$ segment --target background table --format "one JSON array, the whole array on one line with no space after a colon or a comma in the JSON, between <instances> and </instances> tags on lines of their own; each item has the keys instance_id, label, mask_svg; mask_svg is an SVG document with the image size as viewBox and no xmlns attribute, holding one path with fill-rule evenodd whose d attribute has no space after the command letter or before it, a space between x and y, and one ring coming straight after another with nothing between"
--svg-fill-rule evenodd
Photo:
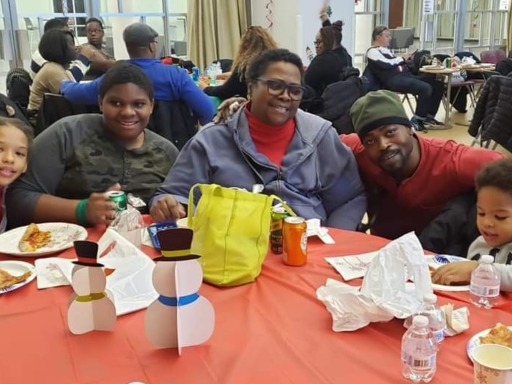
<instances>
[{"instance_id":1,"label":"background table","mask_svg":"<svg viewBox=\"0 0 512 384\"><path fill-rule=\"evenodd\" d=\"M123 384L133 381L148 383L219 383L223 384L280 383L320 384L325 383L407 383L401 376L400 345L404 329L400 320L372 324L355 332L336 333L331 330L332 320L324 305L316 299L316 289L329 278L342 279L322 257L372 251L384 246L387 240L359 233L331 229L330 233L336 240L336 245L323 245L317 238L309 239L309 263L302 267L287 267L281 261L280 256L269 254L263 267L262 274L255 283L232 288L219 288L204 284L199 292L212 302L216 312L216 328L210 340L199 346L185 348L180 358L175 350L157 349L150 344L144 333L144 311L119 317L113 332L95 332L78 336L70 334L66 327L67 305L72 289L68 286L37 291L35 281L24 287L0 296L0 383L105 384ZM439 293L440 304L451 302L457 307L468 306L471 312L471 328L463 334L445 339L438 356L437 372L432 384L472 383L472 366L466 355L466 343L473 334L501 322L512 325L512 304L510 296L502 295L498 308L487 310L476 308L468 304L468 292ZM100 230L91 230L89 239L96 240L100 235ZM73 252L69 249L62 256L73 257ZM0 260L13 258L3 255ZM360 284L361 280L355 280L353 284ZM154 254L154 250L147 249L148 253Z\"/></svg>"}]
</instances>

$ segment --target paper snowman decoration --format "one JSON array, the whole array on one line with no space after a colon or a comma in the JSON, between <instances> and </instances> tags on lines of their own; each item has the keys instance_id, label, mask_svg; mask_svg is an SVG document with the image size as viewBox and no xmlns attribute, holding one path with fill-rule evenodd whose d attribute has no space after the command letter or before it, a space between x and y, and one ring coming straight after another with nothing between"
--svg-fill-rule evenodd
<instances>
[{"instance_id":1,"label":"paper snowman decoration","mask_svg":"<svg viewBox=\"0 0 512 384\"><path fill-rule=\"evenodd\" d=\"M203 343L209 339L214 330L215 316L213 307L209 301L197 293L202 283L203 274L201 266L197 259L201 256L189 254L194 231L187 228L173 228L157 232L161 248L162 257L157 258L152 278L154 287L159 296L148 308L146 312L145 323L146 333L151 343L161 348L177 348L180 356L182 347L197 345Z\"/></svg>"},{"instance_id":2,"label":"paper snowman decoration","mask_svg":"<svg viewBox=\"0 0 512 384\"><path fill-rule=\"evenodd\" d=\"M108 331L114 327L116 320L116 314L115 307L112 301L105 293L106 281L106 277L102 268L102 264L97 263L97 258L98 244L90 241L75 241L74 246L78 257L78 261L72 261L76 266L73 271L71 284L75 293L71 297L71 301L68 308L68 326L70 331L74 334L81 334L96 330Z\"/></svg>"}]
</instances>

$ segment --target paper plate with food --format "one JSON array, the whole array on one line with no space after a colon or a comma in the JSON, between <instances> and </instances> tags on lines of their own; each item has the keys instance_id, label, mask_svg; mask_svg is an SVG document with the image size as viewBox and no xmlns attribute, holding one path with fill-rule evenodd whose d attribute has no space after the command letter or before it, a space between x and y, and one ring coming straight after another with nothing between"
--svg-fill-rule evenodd
<instances>
[{"instance_id":1,"label":"paper plate with food","mask_svg":"<svg viewBox=\"0 0 512 384\"><path fill-rule=\"evenodd\" d=\"M26 262L20 261L13 260L9 261L0 261L0 294L12 291L25 285L32 281L36 276L34 266Z\"/></svg>"},{"instance_id":2,"label":"paper plate with food","mask_svg":"<svg viewBox=\"0 0 512 384\"><path fill-rule=\"evenodd\" d=\"M467 261L467 259L459 256L447 255L436 254L434 255L427 255L427 262L431 271L435 270L443 265L455 262ZM432 289L439 291L469 291L469 285L465 284L461 285L450 285L432 284Z\"/></svg>"},{"instance_id":3,"label":"paper plate with food","mask_svg":"<svg viewBox=\"0 0 512 384\"><path fill-rule=\"evenodd\" d=\"M32 223L30 225L13 229L0 235L0 253L23 257L38 257L53 254L64 250L73 246L73 242L77 240L83 240L87 238L87 232L85 228L76 224L64 223L46 223L36 224Z\"/></svg>"},{"instance_id":4,"label":"paper plate with food","mask_svg":"<svg viewBox=\"0 0 512 384\"><path fill-rule=\"evenodd\" d=\"M498 322L495 327L488 329L482 331L476 334L468 341L466 349L468 357L473 361L473 351L475 347L481 344L497 344L506 346L512 349L512 326L506 326Z\"/></svg>"}]
</instances>

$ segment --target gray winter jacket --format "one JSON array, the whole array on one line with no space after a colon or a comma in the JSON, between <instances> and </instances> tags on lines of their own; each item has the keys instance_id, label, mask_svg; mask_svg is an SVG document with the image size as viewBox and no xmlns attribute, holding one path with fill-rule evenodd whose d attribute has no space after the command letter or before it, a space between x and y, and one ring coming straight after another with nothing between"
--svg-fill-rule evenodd
<instances>
[{"instance_id":1,"label":"gray winter jacket","mask_svg":"<svg viewBox=\"0 0 512 384\"><path fill-rule=\"evenodd\" d=\"M320 218L324 225L344 229L355 230L366 209L366 197L353 154L341 141L329 122L314 115L298 110L295 117L296 123L295 133L283 158L281 168L270 162L265 155L258 153L250 135L247 118L242 107L226 124L211 124L199 131L183 148L163 184L157 191L151 203L164 194L171 194L180 202L186 204L190 188L196 183L213 183L228 187L244 188L250 191L254 184L263 184L265 188L264 193L277 195L287 202L298 215L307 219Z\"/></svg>"}]
</instances>

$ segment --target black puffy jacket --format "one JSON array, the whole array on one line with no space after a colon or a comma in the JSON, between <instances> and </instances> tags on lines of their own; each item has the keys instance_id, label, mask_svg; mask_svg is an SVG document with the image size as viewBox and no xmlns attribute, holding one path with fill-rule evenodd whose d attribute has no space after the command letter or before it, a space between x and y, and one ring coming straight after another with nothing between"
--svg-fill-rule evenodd
<instances>
[{"instance_id":1,"label":"black puffy jacket","mask_svg":"<svg viewBox=\"0 0 512 384\"><path fill-rule=\"evenodd\" d=\"M512 124L509 123L512 121L512 78L508 77L495 75L489 78L485 84L477 103L468 133L475 138L478 134L481 125L481 140L493 140L509 151L512 151Z\"/></svg>"}]
</instances>

